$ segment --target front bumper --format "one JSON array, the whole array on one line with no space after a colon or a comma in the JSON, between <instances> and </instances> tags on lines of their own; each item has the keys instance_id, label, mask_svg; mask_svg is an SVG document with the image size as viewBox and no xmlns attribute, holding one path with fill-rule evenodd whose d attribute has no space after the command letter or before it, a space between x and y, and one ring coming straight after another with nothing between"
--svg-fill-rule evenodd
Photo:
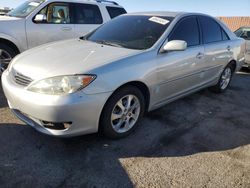
<instances>
[{"instance_id":1,"label":"front bumper","mask_svg":"<svg viewBox=\"0 0 250 188\"><path fill-rule=\"evenodd\" d=\"M5 71L2 76L2 84L5 95L8 101L9 106L14 114L20 119L27 124L33 127L37 130L41 132L49 135L65 137L69 137L97 132L98 130L99 120L103 107L111 93L112 92L91 95L87 95L81 91L70 95L62 96L57 96L41 94L28 91L23 87L16 84L11 78L8 71ZM44 122L51 122L56 123L71 122L70 126L66 129L60 130L56 130L48 128L44 126Z\"/></svg>"}]
</instances>

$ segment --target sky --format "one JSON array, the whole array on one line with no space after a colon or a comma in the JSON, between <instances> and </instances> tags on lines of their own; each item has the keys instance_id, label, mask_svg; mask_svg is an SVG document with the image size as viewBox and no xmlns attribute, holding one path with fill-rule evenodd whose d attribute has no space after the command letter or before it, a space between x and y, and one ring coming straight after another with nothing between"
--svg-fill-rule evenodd
<instances>
[{"instance_id":1,"label":"sky","mask_svg":"<svg viewBox=\"0 0 250 188\"><path fill-rule=\"evenodd\" d=\"M209 14L213 16L250 16L250 0L116 0L119 4L123 6L129 12L152 11L176 11L195 12L199 12ZM9 7L14 8L19 4L26 0L0 0L0 7L5 7L5 6Z\"/></svg>"}]
</instances>

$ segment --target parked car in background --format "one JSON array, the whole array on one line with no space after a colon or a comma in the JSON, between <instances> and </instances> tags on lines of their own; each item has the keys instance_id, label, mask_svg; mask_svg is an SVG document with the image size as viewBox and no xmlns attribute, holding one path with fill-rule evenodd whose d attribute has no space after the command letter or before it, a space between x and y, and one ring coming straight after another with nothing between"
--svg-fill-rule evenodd
<instances>
[{"instance_id":1,"label":"parked car in background","mask_svg":"<svg viewBox=\"0 0 250 188\"><path fill-rule=\"evenodd\" d=\"M0 16L6 15L9 11L10 11L12 10L8 7L0 7Z\"/></svg>"},{"instance_id":2,"label":"parked car in background","mask_svg":"<svg viewBox=\"0 0 250 188\"><path fill-rule=\"evenodd\" d=\"M1 69L6 69L6 68L13 57L26 50L46 43L73 38L79 37L95 29L102 24L119 15L126 13L125 9L113 1L93 0L29 0L10 12L5 16L0 16L0 57Z\"/></svg>"},{"instance_id":3,"label":"parked car in background","mask_svg":"<svg viewBox=\"0 0 250 188\"><path fill-rule=\"evenodd\" d=\"M39 131L49 135L68 137L101 131L109 138L120 138L128 135L136 128L145 111L150 111L158 108L170 102L207 87L211 87L215 92L224 92L228 87L234 72L240 69L244 56L245 41L235 36L226 26L216 19L207 15L190 13L150 12L122 15L108 22L79 40L75 39L53 43L29 50L16 57L2 76L2 85L10 107L16 116Z\"/></svg>"},{"instance_id":4,"label":"parked car in background","mask_svg":"<svg viewBox=\"0 0 250 188\"><path fill-rule=\"evenodd\" d=\"M245 64L242 66L248 67L250 70L250 26L248 27L242 27L235 31L236 36L240 37L246 40L246 49L245 60Z\"/></svg>"}]
</instances>

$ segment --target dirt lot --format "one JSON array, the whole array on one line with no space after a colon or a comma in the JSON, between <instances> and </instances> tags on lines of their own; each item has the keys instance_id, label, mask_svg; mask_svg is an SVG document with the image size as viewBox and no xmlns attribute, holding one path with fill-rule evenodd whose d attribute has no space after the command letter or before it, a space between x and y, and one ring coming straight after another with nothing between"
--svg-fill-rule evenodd
<instances>
[{"instance_id":1,"label":"dirt lot","mask_svg":"<svg viewBox=\"0 0 250 188\"><path fill-rule=\"evenodd\" d=\"M123 187L232 187L250 187L250 72L244 71L235 76L230 89L225 93L220 95L211 93L208 89L170 104L165 107L150 113L145 117L137 131L126 139L115 141L106 140L95 135L84 136L72 139L59 139L46 136L37 132L30 127L21 123L10 113L1 90L0 93L0 187Z\"/></svg>"}]
</instances>

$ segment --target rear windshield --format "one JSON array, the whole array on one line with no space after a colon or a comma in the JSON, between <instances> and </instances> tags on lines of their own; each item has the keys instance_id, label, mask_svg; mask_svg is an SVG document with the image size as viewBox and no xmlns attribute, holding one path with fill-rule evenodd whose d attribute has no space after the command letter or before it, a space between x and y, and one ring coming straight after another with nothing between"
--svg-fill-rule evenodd
<instances>
[{"instance_id":1,"label":"rear windshield","mask_svg":"<svg viewBox=\"0 0 250 188\"><path fill-rule=\"evenodd\" d=\"M127 13L125 9L124 8L116 7L107 7L109 6L106 7L111 19L112 19L120 15L125 14Z\"/></svg>"},{"instance_id":2,"label":"rear windshield","mask_svg":"<svg viewBox=\"0 0 250 188\"><path fill-rule=\"evenodd\" d=\"M151 47L158 41L161 36L165 31L173 19L173 17L154 16L150 16L124 15L125 16L120 16L110 21L103 25L93 32L86 37L86 39L91 41L96 42L119 46L125 48L142 50L147 49Z\"/></svg>"}]
</instances>

